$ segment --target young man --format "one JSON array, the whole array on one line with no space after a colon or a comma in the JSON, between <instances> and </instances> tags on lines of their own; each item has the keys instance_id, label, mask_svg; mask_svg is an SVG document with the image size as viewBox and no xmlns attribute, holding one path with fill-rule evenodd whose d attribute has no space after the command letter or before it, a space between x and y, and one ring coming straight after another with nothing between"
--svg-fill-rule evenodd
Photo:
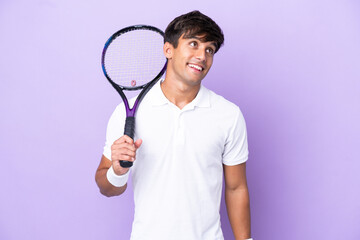
<instances>
[{"instance_id":1,"label":"young man","mask_svg":"<svg viewBox=\"0 0 360 240\"><path fill-rule=\"evenodd\" d=\"M165 79L156 84L146 95L137 112L135 142L126 135L122 135L125 118L124 107L120 104L110 118L107 131L106 143L101 161L96 173L96 181L102 194L109 196L121 195L126 189L126 183L130 169L120 167L119 160L133 161L132 176L134 190L135 214L131 236L131 240L215 240L224 239L220 225L220 207L223 173L225 177L225 198L230 222L236 239L241 240L250 238L250 220L249 197L246 179L246 162L248 155L245 121L238 107L201 85L201 82L212 66L214 55L223 43L224 39L221 29L213 20L196 10L176 18L170 23L165 32L164 53L168 61Z\"/></svg>"}]
</instances>

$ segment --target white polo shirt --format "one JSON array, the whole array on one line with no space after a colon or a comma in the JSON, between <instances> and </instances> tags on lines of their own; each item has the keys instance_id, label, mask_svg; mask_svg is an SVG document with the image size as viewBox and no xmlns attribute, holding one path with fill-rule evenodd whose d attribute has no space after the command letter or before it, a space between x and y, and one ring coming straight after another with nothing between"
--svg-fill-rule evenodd
<instances>
[{"instance_id":1,"label":"white polo shirt","mask_svg":"<svg viewBox=\"0 0 360 240\"><path fill-rule=\"evenodd\" d=\"M143 140L142 146L137 150L137 157L131 170L134 191L135 213L131 238L133 240L224 240L220 224L220 206L223 176L223 165L236 165L245 162L248 157L248 148L245 121L238 107L220 96L202 86L195 99L181 110L169 101L163 94L159 83L157 83L144 98L137 111L135 137ZM107 158L111 158L111 146L114 141L123 135L125 118L125 111L122 103L115 110L108 123L106 142L103 153Z\"/></svg>"}]
</instances>

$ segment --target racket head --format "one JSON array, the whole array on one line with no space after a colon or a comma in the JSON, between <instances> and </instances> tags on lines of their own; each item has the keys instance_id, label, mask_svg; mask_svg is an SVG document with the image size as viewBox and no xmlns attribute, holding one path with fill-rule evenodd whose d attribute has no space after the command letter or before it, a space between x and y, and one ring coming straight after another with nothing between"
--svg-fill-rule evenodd
<instances>
[{"instance_id":1,"label":"racket head","mask_svg":"<svg viewBox=\"0 0 360 240\"><path fill-rule=\"evenodd\" d=\"M119 88L122 90L138 90L143 88L148 85L151 81L155 80L161 77L165 71L167 60L163 54L164 34L161 30L155 27L147 25L134 25L122 29L113 34L106 43L102 53L102 69L107 79L115 88Z\"/></svg>"}]
</instances>

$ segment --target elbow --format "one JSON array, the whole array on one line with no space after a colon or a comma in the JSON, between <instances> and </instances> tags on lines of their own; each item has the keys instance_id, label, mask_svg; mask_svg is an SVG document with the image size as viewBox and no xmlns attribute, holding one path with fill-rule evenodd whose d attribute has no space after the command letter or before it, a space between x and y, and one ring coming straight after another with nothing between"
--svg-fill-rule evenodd
<instances>
[{"instance_id":1,"label":"elbow","mask_svg":"<svg viewBox=\"0 0 360 240\"><path fill-rule=\"evenodd\" d=\"M107 197L109 197L107 198L121 195L126 190L127 186L127 184L126 184L122 187L115 187L111 185L109 185L103 186L98 184L99 190L102 195Z\"/></svg>"},{"instance_id":2,"label":"elbow","mask_svg":"<svg viewBox=\"0 0 360 240\"><path fill-rule=\"evenodd\" d=\"M95 177L95 181L99 189L99 192L103 195L107 197L110 197L114 196L109 189L104 186L104 184L102 184L102 180L101 182L97 177Z\"/></svg>"},{"instance_id":3,"label":"elbow","mask_svg":"<svg viewBox=\"0 0 360 240\"><path fill-rule=\"evenodd\" d=\"M108 197L112 197L116 195L111 194L111 192L109 191L105 191L105 190L100 188L100 193L104 196L110 198Z\"/></svg>"},{"instance_id":4,"label":"elbow","mask_svg":"<svg viewBox=\"0 0 360 240\"><path fill-rule=\"evenodd\" d=\"M127 188L127 184L121 187L116 187L112 185L108 181L104 175L96 174L95 179L95 181L98 187L101 194L107 197L111 197L121 195L126 189Z\"/></svg>"}]
</instances>

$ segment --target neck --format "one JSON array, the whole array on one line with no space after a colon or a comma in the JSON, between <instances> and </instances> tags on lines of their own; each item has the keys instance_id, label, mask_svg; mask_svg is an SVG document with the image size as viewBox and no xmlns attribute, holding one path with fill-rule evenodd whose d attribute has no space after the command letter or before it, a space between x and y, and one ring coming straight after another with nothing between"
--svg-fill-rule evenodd
<instances>
[{"instance_id":1,"label":"neck","mask_svg":"<svg viewBox=\"0 0 360 240\"><path fill-rule=\"evenodd\" d=\"M164 81L161 84L161 88L166 98L180 109L181 109L194 100L200 89L200 83L195 85L189 85L182 83L184 82L170 80L172 79L167 76L166 76Z\"/></svg>"}]
</instances>

